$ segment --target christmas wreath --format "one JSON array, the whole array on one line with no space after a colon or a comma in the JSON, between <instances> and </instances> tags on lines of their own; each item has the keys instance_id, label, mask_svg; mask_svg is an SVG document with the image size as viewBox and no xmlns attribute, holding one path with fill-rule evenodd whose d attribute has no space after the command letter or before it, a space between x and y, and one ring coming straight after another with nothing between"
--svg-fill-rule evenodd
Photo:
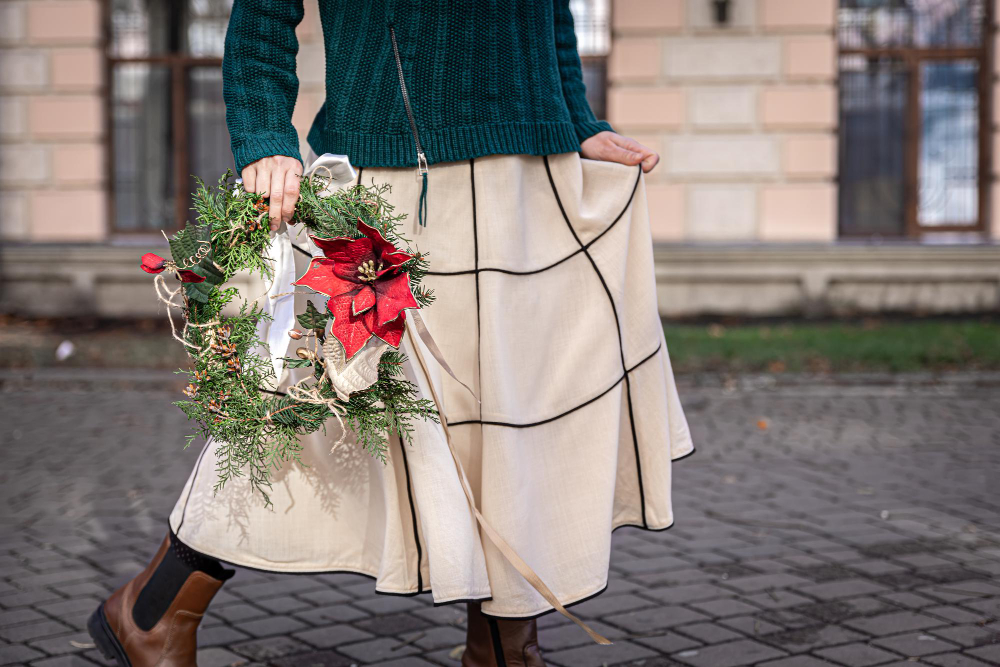
<instances>
[{"instance_id":1,"label":"christmas wreath","mask_svg":"<svg viewBox=\"0 0 1000 667\"><path fill-rule=\"evenodd\" d=\"M430 305L434 295L420 284L427 267L426 255L413 251L399 231L399 217L385 199L387 185L337 187L328 168L326 178L315 173L303 179L292 223L304 225L315 250L306 273L291 283L326 298L326 308L316 308L311 302L296 318L298 325L278 334L288 338L270 338L270 346L285 349L290 341L297 345L294 357L268 348L266 329L274 323L273 301L285 298L291 309L292 294L269 292L255 299L244 298L229 282L239 272L251 272L276 285L276 270L272 238L267 225L268 203L262 195L246 192L229 171L212 188L199 181L194 197L195 221L168 239L171 260L148 252L141 259L141 269L155 276L157 295L171 310L181 310L183 324L178 327L170 316L172 335L184 345L192 362L183 399L175 403L198 425L185 446L200 436L216 441L217 490L234 478L245 476L269 505L270 472L292 460L300 462L300 436L322 429L329 418L337 418L345 435L352 431L358 444L384 463L390 433L410 443L412 418L439 420L433 402L419 397L416 388L403 374L406 356L399 348L406 323L406 312ZM301 378L280 391L276 388L286 368ZM164 278L172 274L181 283L173 288Z\"/></svg>"}]
</instances>

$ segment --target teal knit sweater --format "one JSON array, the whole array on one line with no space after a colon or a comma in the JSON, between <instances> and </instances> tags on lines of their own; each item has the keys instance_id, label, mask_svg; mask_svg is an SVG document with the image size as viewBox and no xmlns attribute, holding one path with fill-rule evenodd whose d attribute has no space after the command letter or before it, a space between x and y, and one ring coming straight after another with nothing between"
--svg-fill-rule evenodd
<instances>
[{"instance_id":1,"label":"teal knit sweater","mask_svg":"<svg viewBox=\"0 0 1000 667\"><path fill-rule=\"evenodd\" d=\"M429 163L463 160L490 154L548 154L577 151L582 140L611 126L595 119L586 99L569 0L318 0L326 53L326 100L309 131L308 140L314 151L347 154L355 166L417 166L416 144L404 104L390 32L394 31L418 137ZM284 155L301 159L297 134L290 121L299 88L295 71L298 43L294 30L303 15L302 0L235 0L226 38L223 65L223 85L229 131L237 170L265 156Z\"/></svg>"}]
</instances>

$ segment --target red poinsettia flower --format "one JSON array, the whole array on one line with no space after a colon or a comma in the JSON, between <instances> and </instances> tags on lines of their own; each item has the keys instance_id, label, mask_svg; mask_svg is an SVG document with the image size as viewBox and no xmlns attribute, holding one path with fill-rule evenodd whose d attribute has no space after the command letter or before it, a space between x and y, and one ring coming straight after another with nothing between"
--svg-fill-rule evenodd
<instances>
[{"instance_id":1,"label":"red poinsettia flower","mask_svg":"<svg viewBox=\"0 0 1000 667\"><path fill-rule=\"evenodd\" d=\"M306 273L294 283L328 296L327 308L334 316L331 332L344 346L346 359L352 357L374 335L394 347L399 346L405 326L405 308L419 308L410 286L408 273L398 270L399 265L411 259L412 255L399 250L376 229L360 221L358 227L365 237L357 239L342 237L327 239L311 237L313 241L324 253L325 257L312 259Z\"/></svg>"},{"instance_id":2,"label":"red poinsettia flower","mask_svg":"<svg viewBox=\"0 0 1000 667\"><path fill-rule=\"evenodd\" d=\"M163 258L153 253L147 253L142 256L140 268L144 271L151 274L158 274L168 268L168 262ZM198 283L203 282L205 278L187 269L176 269L182 283Z\"/></svg>"}]
</instances>

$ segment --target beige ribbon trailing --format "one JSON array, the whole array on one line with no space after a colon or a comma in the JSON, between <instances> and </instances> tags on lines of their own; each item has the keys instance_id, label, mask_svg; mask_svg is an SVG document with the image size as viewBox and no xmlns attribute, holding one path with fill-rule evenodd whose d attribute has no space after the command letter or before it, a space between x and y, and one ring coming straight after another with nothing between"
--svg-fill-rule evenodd
<instances>
[{"instance_id":1,"label":"beige ribbon trailing","mask_svg":"<svg viewBox=\"0 0 1000 667\"><path fill-rule=\"evenodd\" d=\"M441 426L443 430L464 491L470 506L483 530L504 557L547 602L563 615L578 625L597 643L603 645L609 645L613 643L594 631L576 616L567 610L535 571L524 561L483 516L476 505L464 468L453 444L442 403L438 395L419 347L413 337L411 329L408 325L405 330L410 337L414 353L427 379L433 400L437 408ZM436 345L427 345L444 369L455 378ZM414 319L422 340L427 341L423 334L427 331L419 317ZM428 331L427 336L434 343ZM471 392L468 386L462 383Z\"/></svg>"},{"instance_id":2,"label":"beige ribbon trailing","mask_svg":"<svg viewBox=\"0 0 1000 667\"><path fill-rule=\"evenodd\" d=\"M409 312L410 319L416 328L419 336L441 367L457 382L462 386L476 399L477 403L481 402L479 398L471 388L465 383L459 379L445 359L443 354L436 343L426 326L418 310L412 308ZM442 406L438 405L439 411Z\"/></svg>"}]
</instances>

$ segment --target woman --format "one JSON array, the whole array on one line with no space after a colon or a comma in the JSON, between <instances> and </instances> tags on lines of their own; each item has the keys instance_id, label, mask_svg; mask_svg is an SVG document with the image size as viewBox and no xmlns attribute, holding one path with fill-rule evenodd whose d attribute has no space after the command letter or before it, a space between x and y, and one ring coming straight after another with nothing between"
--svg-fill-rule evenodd
<instances>
[{"instance_id":1,"label":"woman","mask_svg":"<svg viewBox=\"0 0 1000 667\"><path fill-rule=\"evenodd\" d=\"M206 448L171 517L169 534L147 569L103 604L90 623L99 647L124 665L194 665L195 631L202 614L229 574L218 560L279 572L356 572L374 576L378 592L407 595L430 591L436 603L466 602L470 619L463 666L542 665L534 619L554 605L492 539L482 538L472 508L465 506L458 477L467 474L482 517L564 605L601 593L607 584L611 531L626 524L656 530L671 526L670 462L694 451L674 385L656 304L651 247L642 176L659 162L656 154L596 119L587 103L568 0L455 3L444 0L319 1L326 49L326 100L308 134L312 151L347 155L360 170L359 182L389 183L396 212L407 214L415 246L430 256L431 272L424 281L438 297L423 317L445 357L476 398L445 374L407 372L424 393L439 385L458 469L446 458L441 426L417 424L413 447L393 441L387 466L346 449L329 452L330 435L310 438L304 453L311 467L288 466L275 477L274 512L230 486L212 496L212 448ZM235 0L226 42L223 85L235 160L247 189L269 196L272 230L292 221L303 165L291 117L297 94L295 28L302 18L302 0Z\"/></svg>"}]
</instances>

